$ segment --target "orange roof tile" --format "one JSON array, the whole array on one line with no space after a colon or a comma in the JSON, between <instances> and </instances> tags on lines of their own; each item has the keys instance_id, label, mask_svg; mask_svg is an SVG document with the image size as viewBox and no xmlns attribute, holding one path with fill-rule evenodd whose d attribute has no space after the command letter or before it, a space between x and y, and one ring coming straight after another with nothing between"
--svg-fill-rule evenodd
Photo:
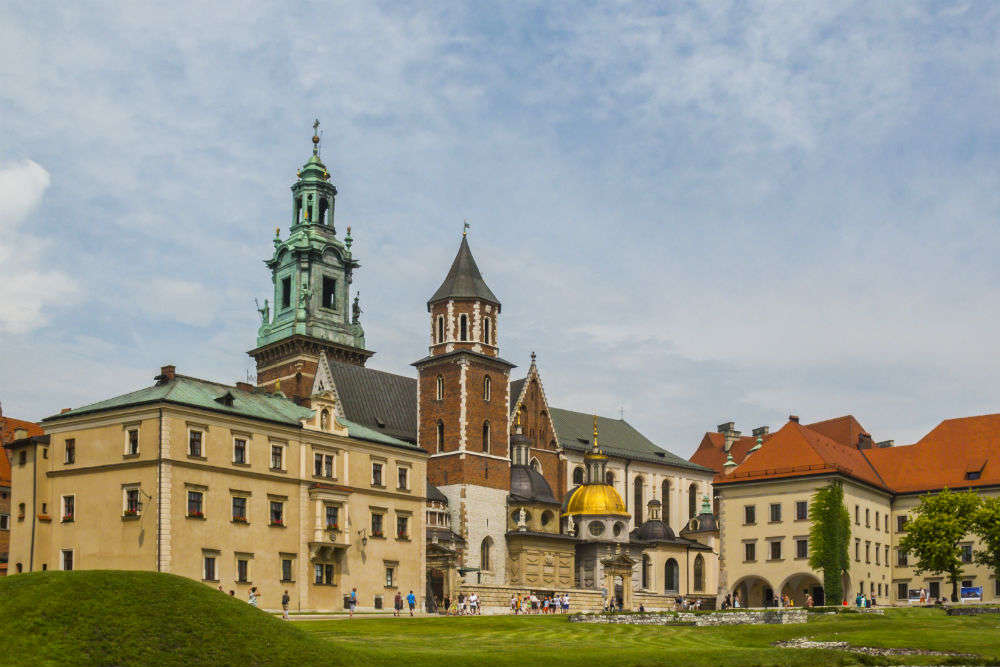
<instances>
[{"instance_id":1,"label":"orange roof tile","mask_svg":"<svg viewBox=\"0 0 1000 667\"><path fill-rule=\"evenodd\" d=\"M727 456L725 449L725 435L717 432L706 432L698 448L688 461L711 469L718 473L722 472ZM742 461L746 454L755 444L755 438L748 436L743 436L736 439L731 448L734 460L738 463Z\"/></svg>"},{"instance_id":2,"label":"orange roof tile","mask_svg":"<svg viewBox=\"0 0 1000 667\"><path fill-rule=\"evenodd\" d=\"M2 445L15 439L15 432L19 429L23 429L27 432L27 436L39 436L44 434L42 427L35 423L3 416L0 416L0 484L9 485L11 480L11 473L10 464L6 450L2 448Z\"/></svg>"},{"instance_id":3,"label":"orange roof tile","mask_svg":"<svg viewBox=\"0 0 1000 667\"><path fill-rule=\"evenodd\" d=\"M790 421L765 441L761 449L750 455L728 475L718 475L715 480L716 484L765 479L783 478L836 472L880 488L887 488L884 482L861 450L845 446L834 440L795 421Z\"/></svg>"},{"instance_id":4,"label":"orange roof tile","mask_svg":"<svg viewBox=\"0 0 1000 667\"><path fill-rule=\"evenodd\" d=\"M823 435L843 445L857 447L861 435L871 436L852 414L843 416L806 425L806 427Z\"/></svg>"}]
</instances>

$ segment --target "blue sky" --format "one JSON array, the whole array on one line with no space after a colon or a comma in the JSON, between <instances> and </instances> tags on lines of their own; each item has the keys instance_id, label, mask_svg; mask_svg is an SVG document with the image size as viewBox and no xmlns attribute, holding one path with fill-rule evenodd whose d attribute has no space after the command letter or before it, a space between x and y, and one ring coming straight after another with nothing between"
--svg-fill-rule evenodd
<instances>
[{"instance_id":1,"label":"blue sky","mask_svg":"<svg viewBox=\"0 0 1000 667\"><path fill-rule=\"evenodd\" d=\"M426 301L448 269L466 217L479 266L502 303L501 353L524 369L534 349L553 406L625 416L658 443L687 456L704 431L732 418L743 431L799 414L805 422L853 412L877 438L910 443L943 418L999 411L998 276L1000 184L1000 7L991 2L779 3L683 3L662 11L653 3L395 5L382 3L242 4L176 2L144 6L140 3L8 3L0 7L0 393L5 414L32 419L147 385L161 363L175 363L180 372L229 382L245 376L258 322L252 299L269 295L268 257L274 227L288 224L294 170L309 156L312 119L323 122L323 154L338 188L337 227L352 226L361 267L357 276L373 367L402 373L427 351Z\"/></svg>"}]
</instances>

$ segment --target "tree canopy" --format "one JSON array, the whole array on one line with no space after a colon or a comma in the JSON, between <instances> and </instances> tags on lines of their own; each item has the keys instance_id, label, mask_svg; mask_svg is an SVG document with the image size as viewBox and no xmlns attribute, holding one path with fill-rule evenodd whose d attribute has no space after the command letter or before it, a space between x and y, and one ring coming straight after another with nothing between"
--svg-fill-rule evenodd
<instances>
[{"instance_id":1,"label":"tree canopy","mask_svg":"<svg viewBox=\"0 0 1000 667\"><path fill-rule=\"evenodd\" d=\"M840 481L834 481L814 494L810 508L810 548L809 563L810 567L823 572L824 592L827 604L838 604L844 595L842 588L842 575L849 567L848 545L850 538L850 516L843 499L843 488Z\"/></svg>"},{"instance_id":2,"label":"tree canopy","mask_svg":"<svg viewBox=\"0 0 1000 667\"><path fill-rule=\"evenodd\" d=\"M973 530L981 540L980 548L975 553L976 562L990 568L996 577L1000 577L1000 497L982 498L980 505L973 522Z\"/></svg>"}]
</instances>

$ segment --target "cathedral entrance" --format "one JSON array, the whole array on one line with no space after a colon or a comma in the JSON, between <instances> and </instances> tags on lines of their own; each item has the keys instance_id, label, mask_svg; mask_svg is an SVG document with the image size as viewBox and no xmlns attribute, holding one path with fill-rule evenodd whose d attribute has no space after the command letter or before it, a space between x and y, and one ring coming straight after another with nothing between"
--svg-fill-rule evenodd
<instances>
[{"instance_id":1,"label":"cathedral entrance","mask_svg":"<svg viewBox=\"0 0 1000 667\"><path fill-rule=\"evenodd\" d=\"M429 569L427 578L430 600L434 601L436 607L442 607L445 594L445 573L439 569Z\"/></svg>"},{"instance_id":2,"label":"cathedral entrance","mask_svg":"<svg viewBox=\"0 0 1000 667\"><path fill-rule=\"evenodd\" d=\"M613 601L616 607L622 608L624 604L624 586L622 576L616 576L614 579Z\"/></svg>"}]
</instances>

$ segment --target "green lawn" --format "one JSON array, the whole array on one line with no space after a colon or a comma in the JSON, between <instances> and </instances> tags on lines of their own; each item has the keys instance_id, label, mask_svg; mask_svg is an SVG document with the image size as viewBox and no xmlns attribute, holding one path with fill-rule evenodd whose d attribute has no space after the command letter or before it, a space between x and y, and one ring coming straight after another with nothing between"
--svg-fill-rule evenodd
<instances>
[{"instance_id":1,"label":"green lawn","mask_svg":"<svg viewBox=\"0 0 1000 667\"><path fill-rule=\"evenodd\" d=\"M455 667L492 665L597 666L622 667L672 664L688 666L751 665L912 664L970 664L968 659L915 656L874 658L836 651L778 649L771 646L774 641L806 636L814 639L847 641L854 645L917 648L978 654L980 664L1000 664L1000 616L948 617L940 610L908 609L891 611L884 618L855 615L823 616L806 624L779 626L744 626L715 628L572 624L564 617L365 618L286 622L201 584L176 576L144 572L82 571L37 573L0 578L0 613L4 630L0 645L0 665L144 665L190 667L205 665L320 667L385 665L395 667Z\"/></svg>"},{"instance_id":2,"label":"green lawn","mask_svg":"<svg viewBox=\"0 0 1000 667\"><path fill-rule=\"evenodd\" d=\"M852 615L824 616L805 624L780 626L682 627L571 624L563 617L481 617L316 621L300 623L308 632L337 646L341 653L365 664L448 667L494 665L605 665L616 667L669 664L691 666L750 665L925 664L970 664L970 659L934 656L867 657L838 651L779 649L770 646L773 641L805 636L824 641L848 641L853 645L936 650L979 654L981 664L1000 664L1000 617L946 617L942 610L907 610L890 611L885 617Z\"/></svg>"}]
</instances>

